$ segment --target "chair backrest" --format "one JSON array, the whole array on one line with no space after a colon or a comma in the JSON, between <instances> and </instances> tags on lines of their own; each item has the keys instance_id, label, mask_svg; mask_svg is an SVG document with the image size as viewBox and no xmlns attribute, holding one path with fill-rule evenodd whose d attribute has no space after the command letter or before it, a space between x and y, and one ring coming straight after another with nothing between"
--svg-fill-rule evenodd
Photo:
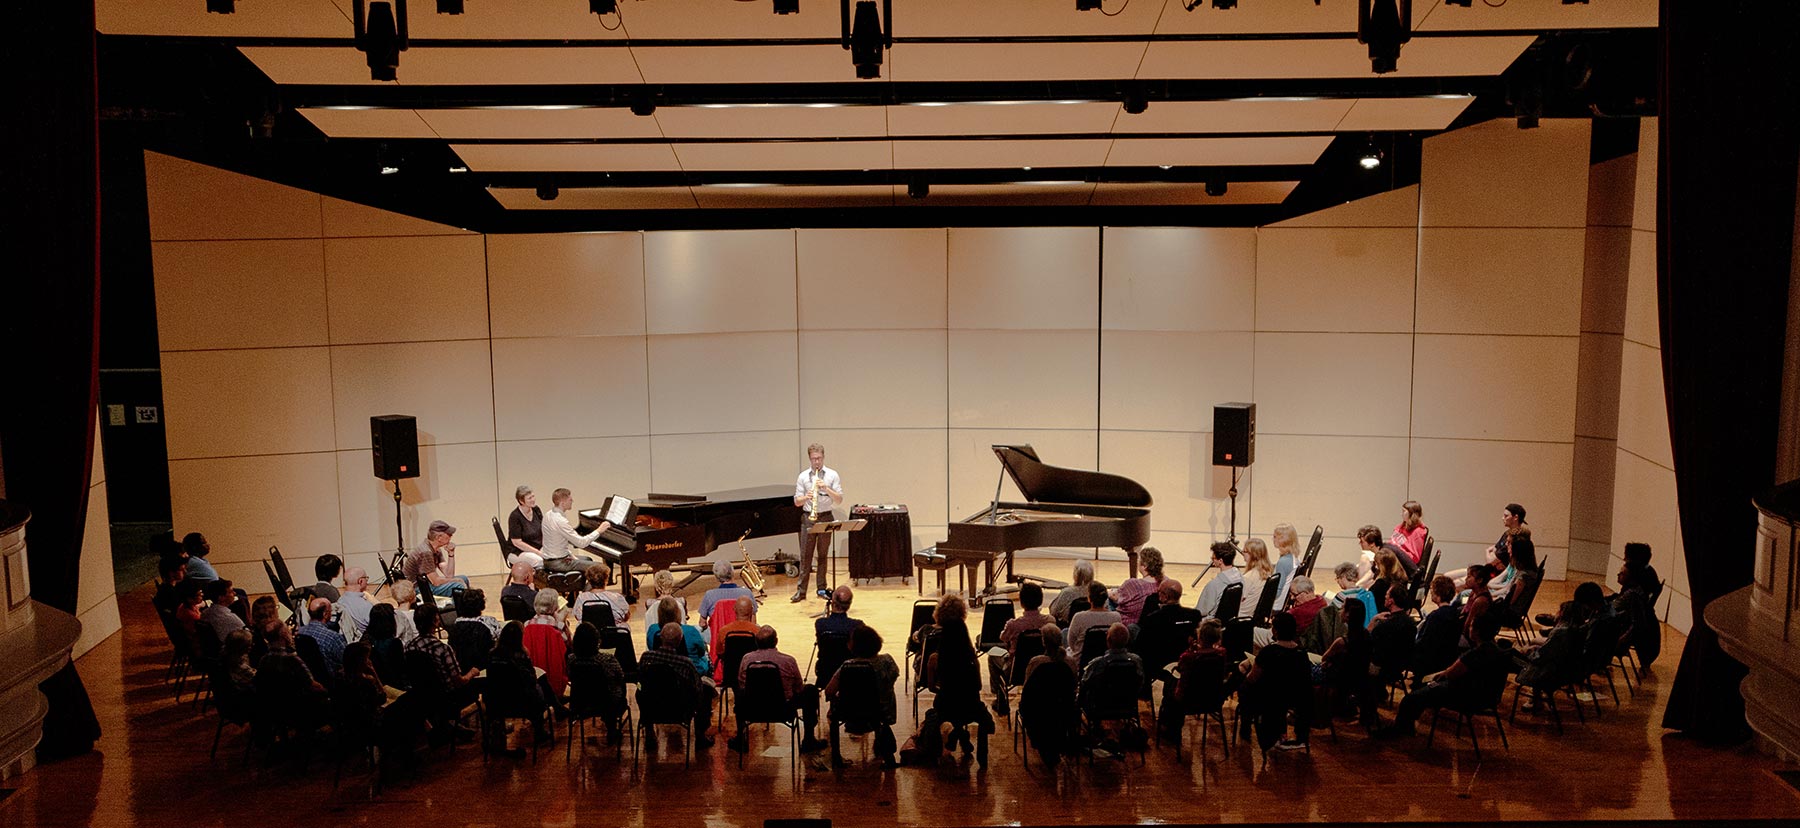
<instances>
[{"instance_id":1,"label":"chair backrest","mask_svg":"<svg viewBox=\"0 0 1800 828\"><path fill-rule=\"evenodd\" d=\"M1084 633L1079 665L1084 670L1088 663L1106 651L1106 637L1109 627L1096 625L1088 628Z\"/></svg>"},{"instance_id":2,"label":"chair backrest","mask_svg":"<svg viewBox=\"0 0 1800 828\"><path fill-rule=\"evenodd\" d=\"M218 660L222 646L216 631L210 624L202 622L195 625L192 656L198 664L206 665L214 663Z\"/></svg>"},{"instance_id":3,"label":"chair backrest","mask_svg":"<svg viewBox=\"0 0 1800 828\"><path fill-rule=\"evenodd\" d=\"M271 587L271 592L273 595L280 596L285 594L285 589L279 578L268 560L264 559L261 563Z\"/></svg>"},{"instance_id":4,"label":"chair backrest","mask_svg":"<svg viewBox=\"0 0 1800 828\"><path fill-rule=\"evenodd\" d=\"M617 702L623 698L623 686L617 683L611 674L594 661L575 661L568 666L569 704L573 713L578 716L609 715L616 713Z\"/></svg>"},{"instance_id":5,"label":"chair backrest","mask_svg":"<svg viewBox=\"0 0 1800 828\"><path fill-rule=\"evenodd\" d=\"M1231 584L1225 587L1222 593L1214 616L1223 621L1237 618L1242 601L1243 587L1241 582Z\"/></svg>"},{"instance_id":6,"label":"chair backrest","mask_svg":"<svg viewBox=\"0 0 1800 828\"><path fill-rule=\"evenodd\" d=\"M1540 559L1539 564L1536 568L1520 571L1516 576L1517 581L1508 602L1520 619L1529 617L1530 610L1543 579L1544 569L1548 557L1547 555Z\"/></svg>"},{"instance_id":7,"label":"chair backrest","mask_svg":"<svg viewBox=\"0 0 1800 828\"><path fill-rule=\"evenodd\" d=\"M531 699L536 674L509 658L497 658L490 661L485 678L481 683L480 694L490 716L524 711Z\"/></svg>"},{"instance_id":8,"label":"chair backrest","mask_svg":"<svg viewBox=\"0 0 1800 828\"><path fill-rule=\"evenodd\" d=\"M921 629L932 623L937 602L927 599L915 601L912 607L911 617L909 625L908 635L909 639Z\"/></svg>"},{"instance_id":9,"label":"chair backrest","mask_svg":"<svg viewBox=\"0 0 1800 828\"><path fill-rule=\"evenodd\" d=\"M1081 612L1087 611L1092 609L1090 601L1085 597L1079 597L1072 600L1069 607L1069 613L1070 618Z\"/></svg>"},{"instance_id":10,"label":"chair backrest","mask_svg":"<svg viewBox=\"0 0 1800 828\"><path fill-rule=\"evenodd\" d=\"M1007 622L1014 618L1016 613L1016 605L1011 600L989 600L983 604L983 617L980 637L977 641L977 649L987 649L999 644L1001 634Z\"/></svg>"},{"instance_id":11,"label":"chair backrest","mask_svg":"<svg viewBox=\"0 0 1800 828\"><path fill-rule=\"evenodd\" d=\"M633 637L630 628L621 626L599 626L600 648L613 650L616 658L619 662L627 682L636 682L638 678L638 668Z\"/></svg>"},{"instance_id":12,"label":"chair backrest","mask_svg":"<svg viewBox=\"0 0 1800 828\"><path fill-rule=\"evenodd\" d=\"M406 676L409 687L408 692L418 694L419 699L428 704L443 697L448 689L439 675L435 662L429 654L421 650L406 650L403 655Z\"/></svg>"},{"instance_id":13,"label":"chair backrest","mask_svg":"<svg viewBox=\"0 0 1800 828\"><path fill-rule=\"evenodd\" d=\"M277 546L271 546L268 551L269 557L273 564L276 574L280 577L283 589L277 590L277 594L284 594L295 587L295 583L280 551Z\"/></svg>"},{"instance_id":14,"label":"chair backrest","mask_svg":"<svg viewBox=\"0 0 1800 828\"><path fill-rule=\"evenodd\" d=\"M498 517L496 516L491 519L491 526L503 557L504 563L508 549L511 545L509 541Z\"/></svg>"},{"instance_id":15,"label":"chair backrest","mask_svg":"<svg viewBox=\"0 0 1800 828\"><path fill-rule=\"evenodd\" d=\"M837 722L879 724L885 719L880 699L880 681L872 663L865 661L848 661L840 667L836 676L838 683L838 694L831 704L830 717Z\"/></svg>"},{"instance_id":16,"label":"chair backrest","mask_svg":"<svg viewBox=\"0 0 1800 828\"><path fill-rule=\"evenodd\" d=\"M1187 715L1219 713L1227 696L1225 682L1231 663L1230 658L1202 658L1181 675L1182 705Z\"/></svg>"},{"instance_id":17,"label":"chair backrest","mask_svg":"<svg viewBox=\"0 0 1800 828\"><path fill-rule=\"evenodd\" d=\"M827 683L834 672L849 656L849 634L841 631L824 631L817 634L817 643L818 651L815 663L815 683L821 686Z\"/></svg>"},{"instance_id":18,"label":"chair backrest","mask_svg":"<svg viewBox=\"0 0 1800 828\"><path fill-rule=\"evenodd\" d=\"M739 686L735 694L736 714L741 723L768 723L791 722L796 715L794 707L787 702L780 668L772 662L758 662L743 668L738 678Z\"/></svg>"},{"instance_id":19,"label":"chair backrest","mask_svg":"<svg viewBox=\"0 0 1800 828\"><path fill-rule=\"evenodd\" d=\"M1433 540L1429 535L1426 540L1425 555L1428 562L1428 566L1421 570L1422 574L1417 585L1414 590L1415 602L1423 607L1423 601L1436 574L1441 557L1441 551L1432 550Z\"/></svg>"},{"instance_id":20,"label":"chair backrest","mask_svg":"<svg viewBox=\"0 0 1800 828\"><path fill-rule=\"evenodd\" d=\"M932 657L938 650L943 632L941 628L934 625L928 625L921 632L918 660L918 668L914 672L914 688L928 688L932 686L934 677L931 673Z\"/></svg>"},{"instance_id":21,"label":"chair backrest","mask_svg":"<svg viewBox=\"0 0 1800 828\"><path fill-rule=\"evenodd\" d=\"M1147 670L1155 671L1170 663L1177 661L1186 648L1188 642L1199 622L1193 618L1184 618L1170 624L1161 641L1155 642L1155 651L1145 651L1145 666Z\"/></svg>"},{"instance_id":22,"label":"chair backrest","mask_svg":"<svg viewBox=\"0 0 1800 828\"><path fill-rule=\"evenodd\" d=\"M1318 555L1322 547L1323 535L1322 526L1316 525L1303 555L1300 566L1295 570L1295 575L1311 576Z\"/></svg>"},{"instance_id":23,"label":"chair backrest","mask_svg":"<svg viewBox=\"0 0 1800 828\"><path fill-rule=\"evenodd\" d=\"M640 721L649 724L685 724L693 718L696 688L680 681L680 674L666 665L659 666L653 662L639 664L638 677L640 688L638 699Z\"/></svg>"},{"instance_id":24,"label":"chair backrest","mask_svg":"<svg viewBox=\"0 0 1800 828\"><path fill-rule=\"evenodd\" d=\"M309 636L295 635L295 652L306 665L316 681L329 685L331 678L331 673L316 640Z\"/></svg>"},{"instance_id":25,"label":"chair backrest","mask_svg":"<svg viewBox=\"0 0 1800 828\"><path fill-rule=\"evenodd\" d=\"M589 599L581 604L579 610L579 619L584 622L591 623L597 627L613 625L614 621L611 605L605 601L597 599ZM596 613L590 616L591 611Z\"/></svg>"},{"instance_id":26,"label":"chair backrest","mask_svg":"<svg viewBox=\"0 0 1800 828\"><path fill-rule=\"evenodd\" d=\"M493 634L485 624L471 621L452 623L448 636L448 642L457 656L458 664L466 668L471 667L485 668L489 662L494 642Z\"/></svg>"},{"instance_id":27,"label":"chair backrest","mask_svg":"<svg viewBox=\"0 0 1800 828\"><path fill-rule=\"evenodd\" d=\"M567 683L566 670L567 644L560 628L545 624L527 624L524 630L524 645L534 665L545 672L552 694L560 697Z\"/></svg>"},{"instance_id":28,"label":"chair backrest","mask_svg":"<svg viewBox=\"0 0 1800 828\"><path fill-rule=\"evenodd\" d=\"M724 636L720 661L722 672L723 686L734 689L738 687L740 665L744 656L756 649L756 638L754 634L742 630L729 633Z\"/></svg>"},{"instance_id":29,"label":"chair backrest","mask_svg":"<svg viewBox=\"0 0 1800 828\"><path fill-rule=\"evenodd\" d=\"M1105 665L1099 677L1091 707L1100 719L1135 718L1138 714L1138 699L1140 687L1138 671L1127 661L1119 660Z\"/></svg>"},{"instance_id":30,"label":"chair backrest","mask_svg":"<svg viewBox=\"0 0 1800 828\"><path fill-rule=\"evenodd\" d=\"M530 620L535 613L531 605L520 596L512 595L503 595L501 600L503 620L524 622Z\"/></svg>"},{"instance_id":31,"label":"chair backrest","mask_svg":"<svg viewBox=\"0 0 1800 828\"><path fill-rule=\"evenodd\" d=\"M1025 669L1033 658L1045 654L1045 648L1042 630L1028 630L1019 634L1014 643L1011 669L1007 678L1009 684L1017 685L1023 680Z\"/></svg>"},{"instance_id":32,"label":"chair backrest","mask_svg":"<svg viewBox=\"0 0 1800 828\"><path fill-rule=\"evenodd\" d=\"M1266 580L1260 594L1258 602L1253 612L1252 621L1257 626L1267 626L1274 610L1274 603L1280 590L1281 576L1278 572L1270 576Z\"/></svg>"}]
</instances>

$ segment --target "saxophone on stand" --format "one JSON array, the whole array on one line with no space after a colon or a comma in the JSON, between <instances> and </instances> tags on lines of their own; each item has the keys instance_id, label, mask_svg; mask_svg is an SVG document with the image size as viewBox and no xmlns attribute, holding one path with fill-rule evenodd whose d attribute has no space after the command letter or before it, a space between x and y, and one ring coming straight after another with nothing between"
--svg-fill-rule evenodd
<instances>
[{"instance_id":1,"label":"saxophone on stand","mask_svg":"<svg viewBox=\"0 0 1800 828\"><path fill-rule=\"evenodd\" d=\"M744 542L752 530L746 529L738 541L743 559L743 563L739 570L739 577L744 586L754 591L760 599L765 595L764 586L764 578L760 568L750 556Z\"/></svg>"}]
</instances>

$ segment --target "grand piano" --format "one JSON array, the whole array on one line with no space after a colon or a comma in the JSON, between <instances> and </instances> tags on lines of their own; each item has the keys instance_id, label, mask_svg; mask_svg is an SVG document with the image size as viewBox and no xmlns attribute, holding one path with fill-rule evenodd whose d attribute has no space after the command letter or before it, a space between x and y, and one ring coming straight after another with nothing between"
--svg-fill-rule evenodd
<instances>
[{"instance_id":1,"label":"grand piano","mask_svg":"<svg viewBox=\"0 0 1800 828\"><path fill-rule=\"evenodd\" d=\"M1043 463L1029 444L991 446L1006 475L1010 476L1028 502L1000 502L997 484L995 501L986 509L948 526L948 538L937 545L936 553L966 566L986 565L985 594L997 591L995 562L1003 557L1007 583L1029 578L1013 573L1013 561L1016 550L1049 547L1117 547L1126 550L1133 578L1137 572L1137 550L1149 541L1151 494L1137 482L1119 475L1057 467Z\"/></svg>"},{"instance_id":2,"label":"grand piano","mask_svg":"<svg viewBox=\"0 0 1800 828\"><path fill-rule=\"evenodd\" d=\"M712 553L716 548L742 539L782 535L797 536L803 511L793 503L793 487L774 485L691 495L654 493L633 501L634 518L631 526L612 528L587 549L605 561L621 567L626 574L641 574L659 569L688 572L682 587L698 578L712 566L688 563ZM578 532L592 532L602 521L601 509L580 510ZM755 562L761 567L784 562L772 559Z\"/></svg>"}]
</instances>

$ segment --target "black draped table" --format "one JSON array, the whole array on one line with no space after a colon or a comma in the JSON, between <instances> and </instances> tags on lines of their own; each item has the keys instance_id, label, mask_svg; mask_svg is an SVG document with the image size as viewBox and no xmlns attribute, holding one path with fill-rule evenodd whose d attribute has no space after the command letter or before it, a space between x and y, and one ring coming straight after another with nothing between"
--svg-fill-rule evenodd
<instances>
[{"instance_id":1,"label":"black draped table","mask_svg":"<svg viewBox=\"0 0 1800 828\"><path fill-rule=\"evenodd\" d=\"M905 505L856 505L851 508L851 518L866 520L868 524L860 531L850 533L848 553L850 576L854 582L893 577L910 578L912 550L909 512Z\"/></svg>"}]
</instances>

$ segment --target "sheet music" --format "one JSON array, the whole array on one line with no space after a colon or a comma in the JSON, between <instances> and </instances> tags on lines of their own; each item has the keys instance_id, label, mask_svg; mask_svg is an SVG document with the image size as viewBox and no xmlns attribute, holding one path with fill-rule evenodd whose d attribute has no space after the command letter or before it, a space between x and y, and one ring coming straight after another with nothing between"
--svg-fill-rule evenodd
<instances>
[{"instance_id":1,"label":"sheet music","mask_svg":"<svg viewBox=\"0 0 1800 828\"><path fill-rule=\"evenodd\" d=\"M602 519L614 526L626 526L629 513L633 504L631 500L621 496L613 495L608 498Z\"/></svg>"}]
</instances>

